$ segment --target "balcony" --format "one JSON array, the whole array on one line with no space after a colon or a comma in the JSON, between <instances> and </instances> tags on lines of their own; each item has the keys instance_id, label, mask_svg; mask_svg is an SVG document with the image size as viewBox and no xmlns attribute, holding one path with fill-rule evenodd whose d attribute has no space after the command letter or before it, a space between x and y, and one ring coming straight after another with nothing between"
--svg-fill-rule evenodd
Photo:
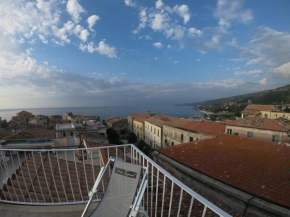
<instances>
[{"instance_id":1,"label":"balcony","mask_svg":"<svg viewBox=\"0 0 290 217\"><path fill-rule=\"evenodd\" d=\"M99 173L102 166L106 165L110 157L135 164L146 166L149 170L147 187L141 203L142 216L231 216L188 187L174 177L148 157L133 145L120 145L118 146L109 146L78 149L77 148L69 149L1 149L7 160L1 162L0 177L0 202L10 206L15 205L36 206L45 207L50 207L54 204L55 209L59 208L69 210L65 207L70 207L82 205L82 209L89 199L88 193L92 188ZM110 178L111 168L109 167L98 193L93 200L94 204L98 204L104 194ZM74 216L78 214L74 213L72 215L68 213L61 216Z\"/></svg>"}]
</instances>

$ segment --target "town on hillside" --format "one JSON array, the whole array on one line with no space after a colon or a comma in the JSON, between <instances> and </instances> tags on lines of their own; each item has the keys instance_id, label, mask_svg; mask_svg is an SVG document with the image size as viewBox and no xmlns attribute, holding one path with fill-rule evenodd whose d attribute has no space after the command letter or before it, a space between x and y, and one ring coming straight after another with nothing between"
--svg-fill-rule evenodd
<instances>
[{"instance_id":1,"label":"town on hillside","mask_svg":"<svg viewBox=\"0 0 290 217\"><path fill-rule=\"evenodd\" d=\"M261 216L285 216L289 215L290 199L288 192L290 188L290 112L278 110L274 105L261 105L249 104L241 112L239 117L222 121L213 121L204 119L182 118L148 112L137 114L130 114L126 117L111 117L101 122L100 116L88 116L76 115L71 112L57 115L35 115L26 111L19 112L8 121L4 120L0 121L1 173L1 199L7 201L42 201L37 194L41 194L47 201L75 199L72 190L77 191L82 200L88 199L87 191L82 188L90 184L90 188L94 183L93 172L90 182L85 171L87 165L105 165L104 161L114 155L114 159L141 161L142 153L181 180L188 186L205 197L212 194L211 202L232 215L241 217L245 213ZM71 176L79 183L81 188L75 187L70 183L59 180L60 190L53 189L47 190L48 185L55 186L54 179L51 172L49 176L51 181L47 182L48 176L41 170L45 168L51 169L62 179L72 181L67 172L71 170ZM14 168L13 164L18 161L21 165L7 178L1 165ZM35 173L35 180L42 180L42 184L28 184L24 179L31 181L27 176ZM129 155L130 149L126 149L124 144L131 144L137 149ZM35 162L40 162L39 168L32 172L28 165L35 167ZM72 163L79 164L83 172L75 173L76 166ZM61 185L71 186L71 190L65 191ZM30 149L39 149L38 154L33 155ZM157 199L158 193L156 188L152 193ZM158 181L159 174L157 169L154 173ZM185 197L184 201L190 202L190 197ZM177 214L179 210L174 208L173 213ZM65 177L61 176L62 167ZM165 182L160 179L161 186ZM162 211L156 209L157 214Z\"/></svg>"}]
</instances>

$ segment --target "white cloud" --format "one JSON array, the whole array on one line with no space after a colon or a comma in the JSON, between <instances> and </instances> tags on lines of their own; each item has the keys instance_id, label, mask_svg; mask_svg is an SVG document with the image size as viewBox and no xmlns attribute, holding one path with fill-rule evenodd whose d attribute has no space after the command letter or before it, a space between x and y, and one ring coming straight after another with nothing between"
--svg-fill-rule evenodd
<instances>
[{"instance_id":1,"label":"white cloud","mask_svg":"<svg viewBox=\"0 0 290 217\"><path fill-rule=\"evenodd\" d=\"M45 44L49 43L48 42L47 39L42 35L40 34L38 35L40 40Z\"/></svg>"},{"instance_id":2,"label":"white cloud","mask_svg":"<svg viewBox=\"0 0 290 217\"><path fill-rule=\"evenodd\" d=\"M133 0L126 0L124 1L126 5L132 7L136 7L137 5L135 1Z\"/></svg>"},{"instance_id":3,"label":"white cloud","mask_svg":"<svg viewBox=\"0 0 290 217\"><path fill-rule=\"evenodd\" d=\"M136 27L138 28L134 30L133 33L136 34L142 29L145 28L148 18L147 17L147 13L145 8L143 8L140 12L139 14L140 22L138 27Z\"/></svg>"},{"instance_id":4,"label":"white cloud","mask_svg":"<svg viewBox=\"0 0 290 217\"><path fill-rule=\"evenodd\" d=\"M234 62L239 62L247 60L247 58L232 58L228 60Z\"/></svg>"},{"instance_id":5,"label":"white cloud","mask_svg":"<svg viewBox=\"0 0 290 217\"><path fill-rule=\"evenodd\" d=\"M106 45L105 40L101 40L103 41L100 41L98 46L95 46L93 42L90 42L90 43L86 45L82 44L81 43L79 47L82 51L86 51L86 50L90 53L92 53L96 51L111 58L117 57L116 47L110 47L107 43Z\"/></svg>"},{"instance_id":6,"label":"white cloud","mask_svg":"<svg viewBox=\"0 0 290 217\"><path fill-rule=\"evenodd\" d=\"M253 20L253 15L251 10L243 8L243 4L244 0L218 0L216 10L215 8L214 15L218 18L222 18L223 20L222 22L227 25L228 25L227 21L225 20L234 20L238 22L247 23Z\"/></svg>"},{"instance_id":7,"label":"white cloud","mask_svg":"<svg viewBox=\"0 0 290 217\"><path fill-rule=\"evenodd\" d=\"M233 74L237 75L258 75L263 73L263 71L261 70L251 70L247 71L238 71Z\"/></svg>"},{"instance_id":8,"label":"white cloud","mask_svg":"<svg viewBox=\"0 0 290 217\"><path fill-rule=\"evenodd\" d=\"M175 61L172 63L177 64L178 64L178 61Z\"/></svg>"},{"instance_id":9,"label":"white cloud","mask_svg":"<svg viewBox=\"0 0 290 217\"><path fill-rule=\"evenodd\" d=\"M87 20L88 26L91 31L95 31L93 29L93 27L95 24L100 18L98 15L94 15L90 16Z\"/></svg>"},{"instance_id":10,"label":"white cloud","mask_svg":"<svg viewBox=\"0 0 290 217\"><path fill-rule=\"evenodd\" d=\"M159 49L163 47L163 44L161 42L157 42L153 44L156 48L160 48Z\"/></svg>"},{"instance_id":11,"label":"white cloud","mask_svg":"<svg viewBox=\"0 0 290 217\"><path fill-rule=\"evenodd\" d=\"M168 26L168 22L167 24L168 19L166 15L165 14L161 14L157 13L158 14L154 14L154 19L152 20L151 27L154 30L159 30L166 29Z\"/></svg>"},{"instance_id":12,"label":"white cloud","mask_svg":"<svg viewBox=\"0 0 290 217\"><path fill-rule=\"evenodd\" d=\"M202 31L194 28L193 27L188 29L188 34L190 37L201 36L202 36Z\"/></svg>"},{"instance_id":13,"label":"white cloud","mask_svg":"<svg viewBox=\"0 0 290 217\"><path fill-rule=\"evenodd\" d=\"M183 18L185 25L190 19L190 14L189 9L187 5L180 5L182 6L175 5L173 9L179 16Z\"/></svg>"},{"instance_id":14,"label":"white cloud","mask_svg":"<svg viewBox=\"0 0 290 217\"><path fill-rule=\"evenodd\" d=\"M284 78L290 78L290 62L288 62L276 68L273 68L272 72L273 72L278 75Z\"/></svg>"},{"instance_id":15,"label":"white cloud","mask_svg":"<svg viewBox=\"0 0 290 217\"><path fill-rule=\"evenodd\" d=\"M162 0L157 0L155 6L158 10L159 9L163 7L164 3L163 4Z\"/></svg>"},{"instance_id":16,"label":"white cloud","mask_svg":"<svg viewBox=\"0 0 290 217\"><path fill-rule=\"evenodd\" d=\"M77 23L81 20L81 14L85 12L84 8L78 3L78 0L68 0L67 5L67 9L68 13L72 16L73 20Z\"/></svg>"},{"instance_id":17,"label":"white cloud","mask_svg":"<svg viewBox=\"0 0 290 217\"><path fill-rule=\"evenodd\" d=\"M167 48L170 49L173 47L169 44L168 46L167 44Z\"/></svg>"},{"instance_id":18,"label":"white cloud","mask_svg":"<svg viewBox=\"0 0 290 217\"><path fill-rule=\"evenodd\" d=\"M260 80L259 79L259 83L262 85L266 85L267 84L267 80L268 79L264 78Z\"/></svg>"},{"instance_id":19,"label":"white cloud","mask_svg":"<svg viewBox=\"0 0 290 217\"><path fill-rule=\"evenodd\" d=\"M90 34L89 32L80 25L76 25L78 26L75 26L74 31L73 29L74 34L78 37L84 42L86 42L88 37Z\"/></svg>"}]
</instances>

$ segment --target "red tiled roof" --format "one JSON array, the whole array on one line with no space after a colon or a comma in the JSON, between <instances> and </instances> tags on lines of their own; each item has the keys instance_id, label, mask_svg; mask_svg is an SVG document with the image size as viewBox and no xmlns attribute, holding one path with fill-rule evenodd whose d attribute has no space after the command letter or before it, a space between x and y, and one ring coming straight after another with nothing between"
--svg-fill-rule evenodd
<instances>
[{"instance_id":1,"label":"red tiled roof","mask_svg":"<svg viewBox=\"0 0 290 217\"><path fill-rule=\"evenodd\" d=\"M193 131L204 134L213 135L217 135L225 132L225 125L217 122L205 121L192 121L188 123L181 126L180 128L183 129L191 131Z\"/></svg>"},{"instance_id":2,"label":"red tiled roof","mask_svg":"<svg viewBox=\"0 0 290 217\"><path fill-rule=\"evenodd\" d=\"M276 107L273 105L259 105L251 104L253 105L249 105L244 109L247 110L251 110L266 111L274 111L272 110Z\"/></svg>"},{"instance_id":3,"label":"red tiled roof","mask_svg":"<svg viewBox=\"0 0 290 217\"><path fill-rule=\"evenodd\" d=\"M273 143L230 135L222 135L213 138L179 145L164 149L159 149L160 152L181 163L186 165L207 175L246 192L259 197L290 208L290 199L289 195L290 189L290 148L286 146Z\"/></svg>"},{"instance_id":4,"label":"red tiled roof","mask_svg":"<svg viewBox=\"0 0 290 217\"><path fill-rule=\"evenodd\" d=\"M135 119L133 120L141 123L143 123L148 119L150 118L139 117L135 117L137 118L133 118Z\"/></svg>"},{"instance_id":5,"label":"red tiled roof","mask_svg":"<svg viewBox=\"0 0 290 217\"><path fill-rule=\"evenodd\" d=\"M155 114L146 113L143 113L139 114L129 114L129 116L130 116L134 119L138 117L149 118L155 115Z\"/></svg>"},{"instance_id":6,"label":"red tiled roof","mask_svg":"<svg viewBox=\"0 0 290 217\"><path fill-rule=\"evenodd\" d=\"M170 126L173 127L179 127L183 125L192 121L192 120L180 118L178 118L174 120L169 122L164 123L164 125Z\"/></svg>"},{"instance_id":7,"label":"red tiled roof","mask_svg":"<svg viewBox=\"0 0 290 217\"><path fill-rule=\"evenodd\" d=\"M231 121L226 121L226 125L233 126L243 127L260 129L276 131L287 132L290 130L290 124L285 121L283 120L285 119L276 119L276 120L264 118L260 118L252 117L253 118L248 118Z\"/></svg>"}]
</instances>

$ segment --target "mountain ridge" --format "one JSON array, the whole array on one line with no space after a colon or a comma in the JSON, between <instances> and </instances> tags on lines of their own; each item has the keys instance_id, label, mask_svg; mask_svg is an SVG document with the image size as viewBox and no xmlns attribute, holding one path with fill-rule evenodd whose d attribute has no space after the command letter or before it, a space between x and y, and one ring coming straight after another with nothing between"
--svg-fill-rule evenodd
<instances>
[{"instance_id":1,"label":"mountain ridge","mask_svg":"<svg viewBox=\"0 0 290 217\"><path fill-rule=\"evenodd\" d=\"M252 104L278 104L282 103L282 101L285 103L290 103L290 84L285 85L287 86L280 87L273 89L258 92L228 97L210 100L204 101L203 102L189 103L178 104L175 106L193 106L211 104L218 104L231 102L240 103L247 103L250 99Z\"/></svg>"}]
</instances>

